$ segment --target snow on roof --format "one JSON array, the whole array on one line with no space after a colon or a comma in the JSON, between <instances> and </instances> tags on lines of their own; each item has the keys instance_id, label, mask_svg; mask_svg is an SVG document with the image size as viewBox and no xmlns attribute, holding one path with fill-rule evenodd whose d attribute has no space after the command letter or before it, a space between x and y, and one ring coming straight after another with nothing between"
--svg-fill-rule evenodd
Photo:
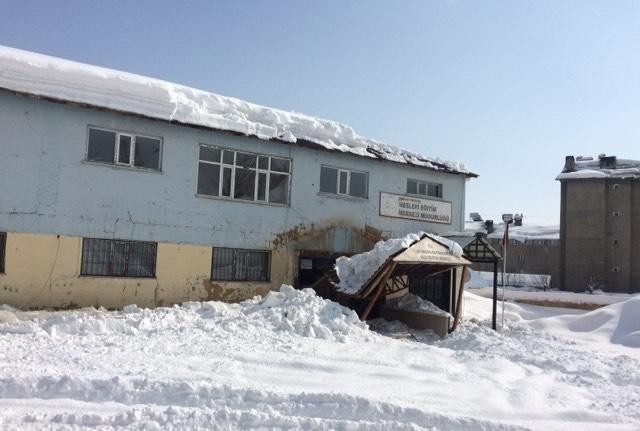
<instances>
[{"instance_id":1,"label":"snow on roof","mask_svg":"<svg viewBox=\"0 0 640 431\"><path fill-rule=\"evenodd\" d=\"M344 256L340 257L336 260L335 268L339 281L337 286L337 290L349 294L357 294L378 270L390 257L395 255L399 252L410 247L415 243L427 236L433 240L447 247L452 256L460 257L464 254L462 248L455 242L448 239L433 234L422 232L412 233L400 238L395 238L384 241L377 242L372 250L349 257Z\"/></svg>"},{"instance_id":2,"label":"snow on roof","mask_svg":"<svg viewBox=\"0 0 640 431\"><path fill-rule=\"evenodd\" d=\"M569 167L565 166L565 170L556 177L556 180L606 178L612 177L619 178L640 178L640 161L628 159L620 159L613 156L608 156L602 155L597 158L579 156L575 158L574 166ZM605 158L609 159L609 163L605 163L601 165L601 158Z\"/></svg>"},{"instance_id":3,"label":"snow on roof","mask_svg":"<svg viewBox=\"0 0 640 431\"><path fill-rule=\"evenodd\" d=\"M275 139L291 143L300 141L312 143L326 149L350 153L360 156L386 160L452 173L475 177L462 163L433 158L405 150L360 136L350 126L333 121L253 104L239 99L228 97L157 79L71 61L7 47L0 46L0 89L24 93L146 116L152 118L250 135L265 140Z\"/></svg>"},{"instance_id":4,"label":"snow on roof","mask_svg":"<svg viewBox=\"0 0 640 431\"><path fill-rule=\"evenodd\" d=\"M559 240L559 225L550 225L546 226L540 225L529 225L525 224L518 226L511 224L509 228L509 239L524 242L529 242L535 240ZM448 236L474 236L476 232L481 232L486 233L486 229L483 221L465 221L465 230L461 232L451 232L444 235ZM490 239L502 239L504 232L505 223L494 223L493 227L494 231L486 237Z\"/></svg>"}]
</instances>

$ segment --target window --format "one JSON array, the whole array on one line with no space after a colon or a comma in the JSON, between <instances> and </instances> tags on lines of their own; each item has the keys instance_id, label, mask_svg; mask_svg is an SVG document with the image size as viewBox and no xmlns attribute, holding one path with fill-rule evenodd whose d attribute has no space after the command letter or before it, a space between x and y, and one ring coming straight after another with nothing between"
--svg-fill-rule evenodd
<instances>
[{"instance_id":1,"label":"window","mask_svg":"<svg viewBox=\"0 0 640 431\"><path fill-rule=\"evenodd\" d=\"M88 137L87 161L91 161L114 164L121 166L126 166L160 170L161 139L124 133L108 130L90 127Z\"/></svg>"},{"instance_id":2,"label":"window","mask_svg":"<svg viewBox=\"0 0 640 431\"><path fill-rule=\"evenodd\" d=\"M407 181L407 188L406 193L409 194L420 195L441 198L443 197L443 188L442 184L431 183L409 179Z\"/></svg>"},{"instance_id":3,"label":"window","mask_svg":"<svg viewBox=\"0 0 640 431\"><path fill-rule=\"evenodd\" d=\"M231 281L269 281L270 277L270 251L265 251L214 247L213 252L211 276L212 280Z\"/></svg>"},{"instance_id":4,"label":"window","mask_svg":"<svg viewBox=\"0 0 640 431\"><path fill-rule=\"evenodd\" d=\"M289 189L291 165L290 159L269 156L224 149L201 144L200 148L197 191L198 194L240 200L288 205L289 201Z\"/></svg>"},{"instance_id":5,"label":"window","mask_svg":"<svg viewBox=\"0 0 640 431\"><path fill-rule=\"evenodd\" d=\"M325 166L321 166L320 183L320 192L364 198L368 198L368 173L342 169Z\"/></svg>"},{"instance_id":6,"label":"window","mask_svg":"<svg viewBox=\"0 0 640 431\"><path fill-rule=\"evenodd\" d=\"M521 263L524 263L525 261L525 255L523 254L518 254L517 257L517 261Z\"/></svg>"},{"instance_id":7,"label":"window","mask_svg":"<svg viewBox=\"0 0 640 431\"><path fill-rule=\"evenodd\" d=\"M153 242L84 238L83 240L81 270L81 275L124 277L144 277L151 278L155 277L155 272L157 248L157 244Z\"/></svg>"},{"instance_id":8,"label":"window","mask_svg":"<svg viewBox=\"0 0 640 431\"><path fill-rule=\"evenodd\" d=\"M6 240L6 233L4 232L0 232L0 273L4 273L5 271L5 260Z\"/></svg>"}]
</instances>

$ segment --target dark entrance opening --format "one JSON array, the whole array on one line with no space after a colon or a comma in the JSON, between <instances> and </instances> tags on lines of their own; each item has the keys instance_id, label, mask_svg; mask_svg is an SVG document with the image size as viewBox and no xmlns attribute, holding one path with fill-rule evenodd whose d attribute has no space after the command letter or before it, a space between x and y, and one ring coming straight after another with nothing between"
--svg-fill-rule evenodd
<instances>
[{"instance_id":1,"label":"dark entrance opening","mask_svg":"<svg viewBox=\"0 0 640 431\"><path fill-rule=\"evenodd\" d=\"M303 250L299 252L298 271L297 282L296 287L300 289L309 287L319 280L328 271L333 269L336 259L344 254L329 252L307 251Z\"/></svg>"},{"instance_id":2,"label":"dark entrance opening","mask_svg":"<svg viewBox=\"0 0 640 431\"><path fill-rule=\"evenodd\" d=\"M454 310L451 310L450 303L452 303L451 296L451 271L445 271L430 277L409 277L409 291L414 294L424 299L429 301L441 309L454 315Z\"/></svg>"}]
</instances>

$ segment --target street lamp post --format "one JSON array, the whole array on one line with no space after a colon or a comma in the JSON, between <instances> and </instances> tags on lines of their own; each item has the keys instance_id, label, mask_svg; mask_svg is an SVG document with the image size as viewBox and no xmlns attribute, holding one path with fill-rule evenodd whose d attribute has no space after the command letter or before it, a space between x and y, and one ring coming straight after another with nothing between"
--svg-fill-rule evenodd
<instances>
[{"instance_id":1,"label":"street lamp post","mask_svg":"<svg viewBox=\"0 0 640 431\"><path fill-rule=\"evenodd\" d=\"M509 229L509 225L514 222L513 214L502 214L502 219L505 225L504 232L502 240L503 261L502 282L502 318L501 316L502 323L502 327L504 330L504 315L505 293L505 278L507 258L507 248L509 237L508 233Z\"/></svg>"}]
</instances>

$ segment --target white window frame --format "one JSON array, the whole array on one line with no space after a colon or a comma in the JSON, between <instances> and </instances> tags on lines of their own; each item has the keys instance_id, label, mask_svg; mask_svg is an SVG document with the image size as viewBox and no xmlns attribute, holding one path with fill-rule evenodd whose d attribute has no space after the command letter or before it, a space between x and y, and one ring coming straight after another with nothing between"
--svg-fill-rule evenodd
<instances>
[{"instance_id":1,"label":"white window frame","mask_svg":"<svg viewBox=\"0 0 640 431\"><path fill-rule=\"evenodd\" d=\"M137 167L133 165L135 139L135 135L130 134L128 133L124 133L116 132L116 140L114 156L114 164L122 166ZM129 163L121 163L119 159L120 159L120 140L121 136L126 136L130 138L129 153Z\"/></svg>"},{"instance_id":2,"label":"white window frame","mask_svg":"<svg viewBox=\"0 0 640 431\"><path fill-rule=\"evenodd\" d=\"M87 162L94 163L110 164L118 166L151 171L162 171L163 147L163 141L162 137L148 135L129 132L122 132L117 130L101 127L89 125L87 128L87 141L85 159ZM115 133L114 154L114 159L112 163L92 160L88 160L90 130L98 130ZM153 168L142 166L137 166L134 164L135 146L136 139L138 137L151 139L159 141L159 155L158 166L157 168ZM129 163L122 163L119 161L120 147L120 136L128 136L131 140L129 151Z\"/></svg>"},{"instance_id":3,"label":"white window frame","mask_svg":"<svg viewBox=\"0 0 640 431\"><path fill-rule=\"evenodd\" d=\"M350 193L350 183L351 171L343 169L338 169L337 174L337 189L336 191L338 195L347 196L351 196ZM348 174L346 176L345 193L341 193L342 179L342 174L344 173Z\"/></svg>"},{"instance_id":4,"label":"white window frame","mask_svg":"<svg viewBox=\"0 0 640 431\"><path fill-rule=\"evenodd\" d=\"M322 167L336 170L336 191L335 195L351 198L358 199L369 199L369 172L351 169L347 169L329 165L321 165L321 173L322 171ZM355 196L350 194L351 190L350 189L351 177L352 173L364 174L366 177L366 184L365 197L359 196ZM340 193L342 183L341 178L341 173L346 173L346 180L345 189L346 193ZM320 190L320 194L334 195L334 193L329 192Z\"/></svg>"},{"instance_id":5,"label":"white window frame","mask_svg":"<svg viewBox=\"0 0 640 431\"><path fill-rule=\"evenodd\" d=\"M218 196L197 193L197 195L212 198L228 199L240 202L250 202L273 205L286 206L290 206L292 166L292 159L284 157L226 148L208 144L200 143L198 147L198 164L202 163L220 166L218 189ZM235 199L235 186L236 168L249 169L256 171L254 183L254 195L252 200L240 199ZM287 192L286 203L269 202L270 173L285 175L287 175ZM205 147L220 150L220 162L214 162L200 159L199 152L201 147ZM246 168L237 165L237 153L250 154L256 156L256 164L255 168ZM273 158L289 161L289 172L276 171L271 169L271 163ZM231 169L231 177L230 192L228 196L222 194L223 188L224 168ZM258 199L259 187L259 179L261 173L265 175L265 193L264 200ZM224 151L233 152L233 164L224 163ZM268 160L267 168L259 168L259 163L260 157L266 157ZM198 185L196 180L196 189Z\"/></svg>"}]
</instances>

